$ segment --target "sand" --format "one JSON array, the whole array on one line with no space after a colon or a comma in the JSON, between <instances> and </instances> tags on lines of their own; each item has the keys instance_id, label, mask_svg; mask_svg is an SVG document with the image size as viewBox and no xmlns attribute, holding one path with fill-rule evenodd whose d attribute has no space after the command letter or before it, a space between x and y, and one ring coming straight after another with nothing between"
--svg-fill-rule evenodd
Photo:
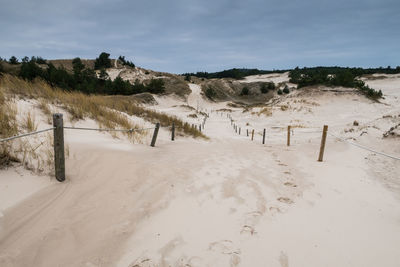
<instances>
[{"instance_id":1,"label":"sand","mask_svg":"<svg viewBox=\"0 0 400 267\"><path fill-rule=\"evenodd\" d=\"M329 124L329 131L350 140L390 154L400 155L398 139L382 138L382 133L398 119L381 117L389 114L395 116L399 114L400 78L391 77L366 82L383 89L386 99L380 105L353 93L341 94L330 92L296 92L283 99L272 108L272 116L256 115L262 107L245 112L241 109L234 109L232 116L243 131L240 136L234 132L226 115L210 111L225 107L227 103L212 103L202 98L198 87L191 83L192 94L185 103L176 98L160 97L152 108L178 116L189 121L188 114L194 113L179 105L186 104L211 112L204 131L211 140L205 141L179 137L173 142L169 140L169 132L163 129L155 149L147 144L132 144L123 138L115 139L104 133L66 132L66 138L71 154L66 163L67 179L65 183L48 182L42 186L32 188L33 193L3 207L0 222L0 266L281 266L400 266L400 212L399 161L388 159L328 137L324 162L317 162L322 125ZM291 147L286 147L286 128L288 124L297 124L303 128L295 128ZM255 129L257 133L253 142L244 134L246 129ZM268 129L266 145L262 145L260 133L264 127ZM7 184L8 171L0 171L1 183ZM288 110L282 110L280 105L288 105ZM361 124L357 127L353 126L354 119ZM24 172L27 180L35 178ZM0 186L1 193L8 191Z\"/></svg>"}]
</instances>

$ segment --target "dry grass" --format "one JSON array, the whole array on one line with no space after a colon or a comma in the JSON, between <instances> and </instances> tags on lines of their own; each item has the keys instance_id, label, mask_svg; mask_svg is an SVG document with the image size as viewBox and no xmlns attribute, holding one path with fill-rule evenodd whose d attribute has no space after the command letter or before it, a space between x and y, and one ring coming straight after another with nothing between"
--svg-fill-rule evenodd
<instances>
[{"instance_id":1,"label":"dry grass","mask_svg":"<svg viewBox=\"0 0 400 267\"><path fill-rule=\"evenodd\" d=\"M193 118L197 118L199 117L195 114L190 114L186 117Z\"/></svg>"},{"instance_id":2,"label":"dry grass","mask_svg":"<svg viewBox=\"0 0 400 267\"><path fill-rule=\"evenodd\" d=\"M50 107L48 103L45 99L41 98L39 101L38 108L40 109L47 119L47 122L48 124L52 124L52 112Z\"/></svg>"},{"instance_id":3,"label":"dry grass","mask_svg":"<svg viewBox=\"0 0 400 267\"><path fill-rule=\"evenodd\" d=\"M313 106L320 106L320 104L316 102L312 101L309 101L305 99L296 99L292 102L295 103L302 103L307 104Z\"/></svg>"},{"instance_id":4,"label":"dry grass","mask_svg":"<svg viewBox=\"0 0 400 267\"><path fill-rule=\"evenodd\" d=\"M28 132L32 132L37 130L38 125L36 121L35 115L33 113L29 112L28 112L25 117L23 122L23 126Z\"/></svg>"},{"instance_id":5,"label":"dry grass","mask_svg":"<svg viewBox=\"0 0 400 267\"><path fill-rule=\"evenodd\" d=\"M232 109L222 108L223 109L218 109L217 112L233 112Z\"/></svg>"},{"instance_id":6,"label":"dry grass","mask_svg":"<svg viewBox=\"0 0 400 267\"><path fill-rule=\"evenodd\" d=\"M195 108L189 105L180 105L180 107L185 108L192 111L193 110L197 110Z\"/></svg>"},{"instance_id":7,"label":"dry grass","mask_svg":"<svg viewBox=\"0 0 400 267\"><path fill-rule=\"evenodd\" d=\"M267 107L266 107L262 109L257 113L258 116L262 115L267 116L272 116L272 109Z\"/></svg>"},{"instance_id":8,"label":"dry grass","mask_svg":"<svg viewBox=\"0 0 400 267\"><path fill-rule=\"evenodd\" d=\"M0 168L9 166L13 162L21 162L26 169L41 173L47 170L52 171L54 159L53 155L52 136L49 132L46 136L41 135L18 139L6 142L0 144ZM0 86L0 137L4 138L16 135L18 134L17 110L12 100L7 100L4 96L3 90ZM34 114L28 111L22 122L22 127L24 130L29 132L37 130L37 125Z\"/></svg>"},{"instance_id":9,"label":"dry grass","mask_svg":"<svg viewBox=\"0 0 400 267\"><path fill-rule=\"evenodd\" d=\"M18 133L17 118L16 120L17 111L16 107L9 101L5 97L3 92L0 87L0 138L4 138L16 135ZM0 168L8 165L14 161L18 161L18 159L10 153L11 149L11 145L8 141L4 143L0 143Z\"/></svg>"},{"instance_id":10,"label":"dry grass","mask_svg":"<svg viewBox=\"0 0 400 267\"><path fill-rule=\"evenodd\" d=\"M287 105L281 105L280 108L282 111L285 111L289 109L289 106Z\"/></svg>"},{"instance_id":11,"label":"dry grass","mask_svg":"<svg viewBox=\"0 0 400 267\"><path fill-rule=\"evenodd\" d=\"M53 88L45 82L41 80L36 80L33 82L29 82L10 75L4 75L0 81L0 85L6 92L29 98L41 98L42 100L65 109L70 113L73 120L79 120L88 117L98 122L101 127L109 128L136 129L140 127L133 124L127 115L140 117L153 123L160 122L161 126L170 126L173 122L179 131L193 137L201 137L207 139L201 132L193 128L187 123L185 123L176 117L147 109L137 105L137 102L128 97L112 96L88 95L77 92L66 92L60 89ZM128 133L126 134L134 140L140 140L146 132L139 132Z\"/></svg>"}]
</instances>

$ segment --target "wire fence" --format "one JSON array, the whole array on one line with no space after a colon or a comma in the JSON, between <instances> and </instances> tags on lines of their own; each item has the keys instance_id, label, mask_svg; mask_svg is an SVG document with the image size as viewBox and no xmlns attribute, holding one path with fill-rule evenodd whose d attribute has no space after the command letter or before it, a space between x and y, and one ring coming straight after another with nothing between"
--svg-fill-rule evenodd
<instances>
[{"instance_id":1,"label":"wire fence","mask_svg":"<svg viewBox=\"0 0 400 267\"><path fill-rule=\"evenodd\" d=\"M155 127L122 129L102 128L80 127L67 126L63 126L63 115L58 113L55 114L53 114L53 127L37 131L22 134L2 139L0 139L0 143L11 141L17 139L34 135L53 130L54 138L54 152L55 174L57 180L61 182L65 180L65 162L64 139L64 130L79 130L88 131L111 132L122 132L129 133L145 131L155 129L151 141L150 146L154 147L156 142L159 130L161 127L160 123L156 123ZM175 139L175 130L183 127L176 127L173 122L171 126L164 126L161 128L171 129L171 140L174 141Z\"/></svg>"},{"instance_id":2,"label":"wire fence","mask_svg":"<svg viewBox=\"0 0 400 267\"><path fill-rule=\"evenodd\" d=\"M319 129L314 127L305 129L303 128L291 128L287 126L282 126L276 125L265 127L274 130L282 130L288 128L289 133L283 132L275 132L267 131L267 133L264 131L251 132L254 130L249 127L244 127L243 129L234 123L232 117L228 116L235 132L240 134L240 129L247 132L246 133L247 136L251 136L252 141L254 136L253 134L258 135L263 135L263 145L266 137L280 137L283 135L287 135L288 143L288 147L290 144L290 136L292 136L296 133L307 134L312 134L323 133L323 130L313 130L315 129ZM333 137L334 137L341 141L349 144L359 148L365 150L396 160L400 160L400 157L392 155L382 152L376 150L347 140L334 134L327 131L326 133ZM322 142L321 145L322 147Z\"/></svg>"}]
</instances>

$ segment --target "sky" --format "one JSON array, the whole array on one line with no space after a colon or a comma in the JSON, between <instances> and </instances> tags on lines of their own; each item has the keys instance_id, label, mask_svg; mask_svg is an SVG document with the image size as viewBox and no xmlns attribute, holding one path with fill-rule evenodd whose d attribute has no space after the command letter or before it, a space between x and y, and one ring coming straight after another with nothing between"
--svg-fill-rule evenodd
<instances>
[{"instance_id":1,"label":"sky","mask_svg":"<svg viewBox=\"0 0 400 267\"><path fill-rule=\"evenodd\" d=\"M232 68L287 69L296 67L329 66L368 67L390 66L394 67L400 65L400 0L243 0L62 0L0 0L0 57L9 59L13 55L19 58L26 56L40 56L47 59L61 59L78 57L95 59L101 52L111 53L111 59L122 55L140 67L174 73L205 71L212 72Z\"/></svg>"}]
</instances>

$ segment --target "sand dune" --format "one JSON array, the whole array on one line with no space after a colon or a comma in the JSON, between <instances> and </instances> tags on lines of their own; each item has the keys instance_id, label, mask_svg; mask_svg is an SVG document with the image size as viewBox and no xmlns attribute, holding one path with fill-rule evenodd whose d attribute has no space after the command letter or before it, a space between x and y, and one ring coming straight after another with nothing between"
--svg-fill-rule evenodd
<instances>
[{"instance_id":1,"label":"sand dune","mask_svg":"<svg viewBox=\"0 0 400 267\"><path fill-rule=\"evenodd\" d=\"M386 99L380 105L353 93L341 94L330 92L296 92L281 100L271 108L273 116L260 115L261 107L245 112L241 109L233 109L232 116L242 129L242 135L235 134L226 115L212 111L226 106L226 103L211 103L201 97L198 85L190 85L192 92L186 103L178 99L165 97L157 99L158 106L150 107L186 118L190 112L178 105L187 104L210 112L204 131L210 140L204 141L180 137L174 142L169 141L169 131L162 129L156 148L152 148L145 144L131 144L123 138L116 140L105 134L92 133L86 142L78 137L88 133L65 133L71 155L67 161L67 181L63 183L49 183L44 188L2 211L3 215L0 219L0 266L282 266L400 266L400 226L399 193L400 161L388 159L328 137L324 162L317 162L322 125L329 124L329 131L345 138L391 154L400 155L398 139L382 139L382 133L398 119L400 95L399 77L366 81L383 89ZM294 129L291 147L286 147L286 128L288 124L302 126ZM244 135L246 129L257 130L254 142ZM267 127L267 142L262 146L260 132ZM357 127L353 126L354 119L361 124ZM5 171L0 171L0 177L7 175Z\"/></svg>"}]
</instances>

